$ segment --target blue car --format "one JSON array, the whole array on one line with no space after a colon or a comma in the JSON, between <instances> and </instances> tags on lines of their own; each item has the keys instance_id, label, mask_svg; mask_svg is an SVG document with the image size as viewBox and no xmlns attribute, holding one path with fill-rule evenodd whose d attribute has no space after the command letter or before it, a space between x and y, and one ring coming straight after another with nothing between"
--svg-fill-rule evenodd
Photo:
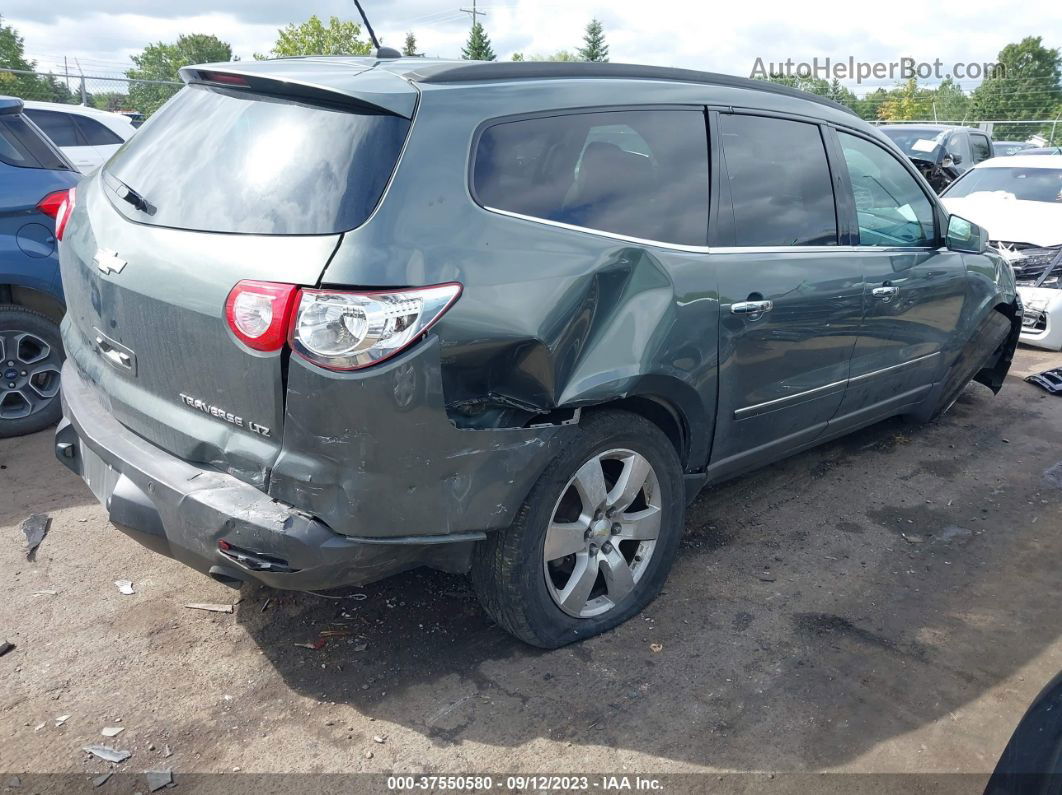
<instances>
[{"instance_id":1,"label":"blue car","mask_svg":"<svg viewBox=\"0 0 1062 795\"><path fill-rule=\"evenodd\" d=\"M65 310L59 271L56 234L61 234L69 206L68 197L80 176L73 166L23 113L22 100L0 96L0 437L21 435L44 429L60 419L59 380L64 354L58 327Z\"/></svg>"}]
</instances>

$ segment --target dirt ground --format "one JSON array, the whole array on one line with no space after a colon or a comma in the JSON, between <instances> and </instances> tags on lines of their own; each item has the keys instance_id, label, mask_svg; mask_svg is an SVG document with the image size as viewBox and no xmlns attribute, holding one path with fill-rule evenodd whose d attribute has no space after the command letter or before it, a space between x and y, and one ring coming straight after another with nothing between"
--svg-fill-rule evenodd
<instances>
[{"instance_id":1,"label":"dirt ground","mask_svg":"<svg viewBox=\"0 0 1062 795\"><path fill-rule=\"evenodd\" d=\"M550 653L520 645L486 620L463 578L419 570L336 598L254 589L237 593L141 547L111 527L86 487L52 458L50 433L0 442L0 569L4 574L0 635L17 646L0 660L0 780L14 773L76 773L88 779L115 767L81 750L99 743L133 752L118 768L129 773L168 767L175 776L222 772L652 772L731 771L990 772L1015 725L1036 693L1062 666L1062 576L1062 401L1012 376L999 396L972 386L942 421L920 428L892 420L706 492L690 509L684 549L663 595L640 616L607 635ZM53 524L34 561L27 561L20 524L31 512L48 512ZM1062 356L1022 350L1014 368L1018 375L1062 364ZM231 615L186 609L186 603L237 603ZM123 596L113 582L131 580L136 594ZM125 728L112 740L100 736L105 725ZM301 648L324 637L323 649Z\"/></svg>"}]
</instances>

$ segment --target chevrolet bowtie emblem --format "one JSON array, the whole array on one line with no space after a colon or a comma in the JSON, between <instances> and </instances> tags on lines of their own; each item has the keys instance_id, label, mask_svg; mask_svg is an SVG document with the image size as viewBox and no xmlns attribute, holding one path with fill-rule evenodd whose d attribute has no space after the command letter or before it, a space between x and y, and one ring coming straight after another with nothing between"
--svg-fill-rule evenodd
<instances>
[{"instance_id":1,"label":"chevrolet bowtie emblem","mask_svg":"<svg viewBox=\"0 0 1062 795\"><path fill-rule=\"evenodd\" d=\"M120 273L126 265L126 261L119 258L116 251L102 249L98 249L94 257L94 262L100 271L106 274Z\"/></svg>"}]
</instances>

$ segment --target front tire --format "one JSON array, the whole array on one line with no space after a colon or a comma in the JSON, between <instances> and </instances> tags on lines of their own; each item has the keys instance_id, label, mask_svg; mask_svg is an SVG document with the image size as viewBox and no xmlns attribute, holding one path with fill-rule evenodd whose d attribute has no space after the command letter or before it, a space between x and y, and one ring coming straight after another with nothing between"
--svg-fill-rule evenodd
<instances>
[{"instance_id":1,"label":"front tire","mask_svg":"<svg viewBox=\"0 0 1062 795\"><path fill-rule=\"evenodd\" d=\"M587 415L565 447L543 473L509 528L494 532L476 547L472 569L473 585L485 610L504 629L529 644L551 649L604 632L638 613L659 593L677 553L685 516L684 480L681 464L673 444L657 426L636 414L611 410Z\"/></svg>"},{"instance_id":2,"label":"front tire","mask_svg":"<svg viewBox=\"0 0 1062 795\"><path fill-rule=\"evenodd\" d=\"M59 381L64 352L58 327L53 321L38 312L15 305L0 305L0 438L18 436L36 432L55 424L61 418L61 405L59 395Z\"/></svg>"}]
</instances>

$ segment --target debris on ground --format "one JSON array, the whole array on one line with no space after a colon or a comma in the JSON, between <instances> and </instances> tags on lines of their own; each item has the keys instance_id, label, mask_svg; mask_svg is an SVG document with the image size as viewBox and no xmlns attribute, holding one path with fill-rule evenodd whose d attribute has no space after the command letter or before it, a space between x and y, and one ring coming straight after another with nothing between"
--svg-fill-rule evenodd
<instances>
[{"instance_id":1,"label":"debris on ground","mask_svg":"<svg viewBox=\"0 0 1062 795\"><path fill-rule=\"evenodd\" d=\"M62 715L55 718L55 726L58 727L62 726L72 715L66 714L67 715Z\"/></svg>"},{"instance_id":2,"label":"debris on ground","mask_svg":"<svg viewBox=\"0 0 1062 795\"><path fill-rule=\"evenodd\" d=\"M267 598L264 602L261 608L260 612L265 612L267 608L268 608L272 601L272 598Z\"/></svg>"},{"instance_id":3,"label":"debris on ground","mask_svg":"<svg viewBox=\"0 0 1062 795\"><path fill-rule=\"evenodd\" d=\"M205 603L191 603L183 605L186 608L214 612L231 614L233 611L233 605L229 604Z\"/></svg>"},{"instance_id":4,"label":"debris on ground","mask_svg":"<svg viewBox=\"0 0 1062 795\"><path fill-rule=\"evenodd\" d=\"M134 595L135 593L132 582L128 580L115 580L114 584L122 595Z\"/></svg>"},{"instance_id":5,"label":"debris on ground","mask_svg":"<svg viewBox=\"0 0 1062 795\"><path fill-rule=\"evenodd\" d=\"M379 735L375 735L374 737L373 735L373 741L378 744L382 744L386 741L384 737Z\"/></svg>"},{"instance_id":6,"label":"debris on ground","mask_svg":"<svg viewBox=\"0 0 1062 795\"><path fill-rule=\"evenodd\" d=\"M660 653L663 649L663 645L659 643L651 643L649 649L654 653Z\"/></svg>"},{"instance_id":7,"label":"debris on ground","mask_svg":"<svg viewBox=\"0 0 1062 795\"><path fill-rule=\"evenodd\" d=\"M7 788L14 789L21 788L22 784L21 777L14 775L9 777L5 780L4 785Z\"/></svg>"},{"instance_id":8,"label":"debris on ground","mask_svg":"<svg viewBox=\"0 0 1062 795\"><path fill-rule=\"evenodd\" d=\"M39 595L48 595L53 596L58 595L58 591L54 590L40 590L32 593L36 596Z\"/></svg>"},{"instance_id":9,"label":"debris on ground","mask_svg":"<svg viewBox=\"0 0 1062 795\"><path fill-rule=\"evenodd\" d=\"M323 637L312 643L298 643L292 644L298 647L313 650L320 650L326 645L327 639Z\"/></svg>"},{"instance_id":10,"label":"debris on ground","mask_svg":"<svg viewBox=\"0 0 1062 795\"><path fill-rule=\"evenodd\" d=\"M917 535L901 532L901 537L907 542L911 544L920 544L925 542L925 539L922 537Z\"/></svg>"},{"instance_id":11,"label":"debris on ground","mask_svg":"<svg viewBox=\"0 0 1062 795\"><path fill-rule=\"evenodd\" d=\"M106 761L116 763L120 763L131 757L132 753L126 750L114 749L109 747L98 745L84 746L82 750Z\"/></svg>"},{"instance_id":12,"label":"debris on ground","mask_svg":"<svg viewBox=\"0 0 1062 795\"><path fill-rule=\"evenodd\" d=\"M26 550L26 558L31 561L34 560L35 551L42 542L49 529L51 518L46 514L34 513L22 522L22 530L25 536L27 545Z\"/></svg>"},{"instance_id":13,"label":"debris on ground","mask_svg":"<svg viewBox=\"0 0 1062 795\"><path fill-rule=\"evenodd\" d=\"M1062 395L1062 368L1056 368L1036 374L1028 376L1024 380L1035 385L1039 386L1052 394Z\"/></svg>"},{"instance_id":14,"label":"debris on ground","mask_svg":"<svg viewBox=\"0 0 1062 795\"><path fill-rule=\"evenodd\" d=\"M109 726L111 727L104 727L101 731L101 735L109 738L114 737L124 731L124 727Z\"/></svg>"},{"instance_id":15,"label":"debris on ground","mask_svg":"<svg viewBox=\"0 0 1062 795\"><path fill-rule=\"evenodd\" d=\"M110 779L113 774L112 770L107 772L92 779L92 783L94 787L98 788L104 784Z\"/></svg>"},{"instance_id":16,"label":"debris on ground","mask_svg":"<svg viewBox=\"0 0 1062 795\"><path fill-rule=\"evenodd\" d=\"M172 772L168 770L162 771L147 771L145 774L150 792L154 792L165 787L173 786Z\"/></svg>"},{"instance_id":17,"label":"debris on ground","mask_svg":"<svg viewBox=\"0 0 1062 795\"><path fill-rule=\"evenodd\" d=\"M15 648L15 645L5 640L5 641L0 642L0 657L4 656Z\"/></svg>"}]
</instances>

